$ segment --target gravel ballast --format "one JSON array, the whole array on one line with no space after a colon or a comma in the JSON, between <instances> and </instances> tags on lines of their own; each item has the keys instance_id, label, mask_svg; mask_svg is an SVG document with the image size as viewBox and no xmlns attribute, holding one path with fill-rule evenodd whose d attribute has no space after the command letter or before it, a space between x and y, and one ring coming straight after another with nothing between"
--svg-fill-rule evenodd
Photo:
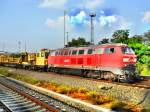
<instances>
[{"instance_id":1,"label":"gravel ballast","mask_svg":"<svg viewBox=\"0 0 150 112\"><path fill-rule=\"evenodd\" d=\"M29 71L24 70L16 69L9 68L9 71L16 73L30 75L37 78L48 81L56 82L60 84L68 85L72 87L80 87L87 88L89 90L96 91L103 95L107 95L112 96L112 97L117 99L126 103L131 103L144 106L144 108L149 109L150 109L150 89L139 88L137 87L126 86L109 83L103 82L102 81L86 80L82 78L73 77L67 76L65 74L65 78L63 75L58 75L54 73L44 73Z\"/></svg>"}]
</instances>

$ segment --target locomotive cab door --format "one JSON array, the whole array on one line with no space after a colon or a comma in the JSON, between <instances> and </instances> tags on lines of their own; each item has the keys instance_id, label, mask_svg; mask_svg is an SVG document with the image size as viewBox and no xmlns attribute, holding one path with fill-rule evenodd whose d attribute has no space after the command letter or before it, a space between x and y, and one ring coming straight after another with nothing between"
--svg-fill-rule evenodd
<instances>
[{"instance_id":1,"label":"locomotive cab door","mask_svg":"<svg viewBox=\"0 0 150 112\"><path fill-rule=\"evenodd\" d=\"M105 48L104 51L103 55L101 57L101 65L105 67L116 67L117 65L118 60L117 62L118 58L117 53L117 48L113 47L107 47L109 48Z\"/></svg>"}]
</instances>

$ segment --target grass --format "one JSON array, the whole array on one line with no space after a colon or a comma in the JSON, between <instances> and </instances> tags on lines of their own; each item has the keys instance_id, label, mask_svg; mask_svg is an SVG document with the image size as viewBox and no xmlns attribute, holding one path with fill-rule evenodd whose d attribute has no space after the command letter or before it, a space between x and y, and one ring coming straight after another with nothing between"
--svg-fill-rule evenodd
<instances>
[{"instance_id":1,"label":"grass","mask_svg":"<svg viewBox=\"0 0 150 112\"><path fill-rule=\"evenodd\" d=\"M14 72L6 68L0 68L0 74L2 74L4 76L9 77L26 82L32 84L33 84L40 87L45 88L47 89L58 93L67 95L73 98L82 99L80 100L85 100L92 103L92 104L99 105L105 105L105 107L108 107L113 110L118 110L122 109L131 112L148 112L144 110L144 111L142 110L143 108L137 106L129 105L123 103L115 99L113 99L109 96L106 96L102 95L95 91L90 91L85 88L79 87L81 88L76 88L68 86L61 84L56 83L58 82L52 81L50 82L38 79L28 75L22 74L12 73Z\"/></svg>"},{"instance_id":2,"label":"grass","mask_svg":"<svg viewBox=\"0 0 150 112\"><path fill-rule=\"evenodd\" d=\"M143 76L150 76L150 68L146 66L145 65L142 69L141 74Z\"/></svg>"},{"instance_id":3,"label":"grass","mask_svg":"<svg viewBox=\"0 0 150 112\"><path fill-rule=\"evenodd\" d=\"M112 101L112 99L108 96L100 95L98 92L94 91L91 91L87 92L88 99L92 101L94 105L95 104L99 104L97 105L107 103Z\"/></svg>"},{"instance_id":4,"label":"grass","mask_svg":"<svg viewBox=\"0 0 150 112\"><path fill-rule=\"evenodd\" d=\"M9 71L9 70L4 68L0 68L0 74L6 76L8 75Z\"/></svg>"},{"instance_id":5,"label":"grass","mask_svg":"<svg viewBox=\"0 0 150 112\"><path fill-rule=\"evenodd\" d=\"M28 83L33 84L41 83L41 80L38 79L31 76L18 74L17 73L13 73L13 72L9 70L4 68L5 69L1 68L0 69L0 74L4 76L14 78L14 79L23 81Z\"/></svg>"},{"instance_id":6,"label":"grass","mask_svg":"<svg viewBox=\"0 0 150 112\"><path fill-rule=\"evenodd\" d=\"M139 72L141 76L150 76L150 67L148 67L148 65L137 63L137 69Z\"/></svg>"}]
</instances>

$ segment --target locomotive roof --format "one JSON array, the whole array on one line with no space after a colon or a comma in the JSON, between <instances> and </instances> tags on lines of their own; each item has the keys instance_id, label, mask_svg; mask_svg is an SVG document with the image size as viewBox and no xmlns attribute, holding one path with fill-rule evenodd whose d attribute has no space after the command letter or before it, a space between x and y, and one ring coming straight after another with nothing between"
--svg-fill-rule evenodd
<instances>
[{"instance_id":1,"label":"locomotive roof","mask_svg":"<svg viewBox=\"0 0 150 112\"><path fill-rule=\"evenodd\" d=\"M108 43L108 44L94 45L87 46L75 47L68 47L57 49L55 50L66 50L75 49L79 49L92 48L101 47L114 46L127 46L127 44L117 43Z\"/></svg>"}]
</instances>

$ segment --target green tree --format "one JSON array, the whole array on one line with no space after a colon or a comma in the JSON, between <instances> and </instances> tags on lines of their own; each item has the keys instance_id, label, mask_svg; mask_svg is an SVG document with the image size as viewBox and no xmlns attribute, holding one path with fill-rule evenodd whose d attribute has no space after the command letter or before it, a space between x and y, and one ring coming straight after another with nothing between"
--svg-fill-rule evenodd
<instances>
[{"instance_id":1,"label":"green tree","mask_svg":"<svg viewBox=\"0 0 150 112\"><path fill-rule=\"evenodd\" d=\"M125 43L126 44L128 40L129 34L129 30L118 30L114 32L112 36L113 38L111 41L114 43Z\"/></svg>"},{"instance_id":2,"label":"green tree","mask_svg":"<svg viewBox=\"0 0 150 112\"><path fill-rule=\"evenodd\" d=\"M98 44L100 45L101 44L109 43L109 39L107 38L103 38Z\"/></svg>"},{"instance_id":3,"label":"green tree","mask_svg":"<svg viewBox=\"0 0 150 112\"><path fill-rule=\"evenodd\" d=\"M150 41L150 30L148 31L145 33L144 32L144 37L149 41Z\"/></svg>"},{"instance_id":4,"label":"green tree","mask_svg":"<svg viewBox=\"0 0 150 112\"><path fill-rule=\"evenodd\" d=\"M87 42L84 38L80 37L77 39L72 39L72 41L68 42L68 46L71 47L77 47L86 45L90 45L90 42Z\"/></svg>"},{"instance_id":5,"label":"green tree","mask_svg":"<svg viewBox=\"0 0 150 112\"><path fill-rule=\"evenodd\" d=\"M128 38L128 44L129 44L142 43L144 38L142 35L135 35L131 38Z\"/></svg>"}]
</instances>

